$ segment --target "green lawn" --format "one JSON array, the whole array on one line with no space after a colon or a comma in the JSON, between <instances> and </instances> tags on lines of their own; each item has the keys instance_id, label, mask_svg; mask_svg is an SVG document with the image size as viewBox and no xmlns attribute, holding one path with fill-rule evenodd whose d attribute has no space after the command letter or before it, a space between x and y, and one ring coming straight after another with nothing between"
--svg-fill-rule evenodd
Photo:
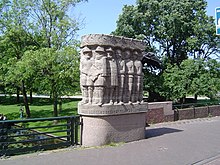
<instances>
[{"instance_id":1,"label":"green lawn","mask_svg":"<svg viewBox=\"0 0 220 165\"><path fill-rule=\"evenodd\" d=\"M42 118L53 117L53 105L50 99L45 99L34 98L33 100L33 104L30 105L31 117L32 118ZM7 118L9 120L19 120L20 118L20 108L22 104L23 103L16 103L16 98L14 97L0 97L0 114L4 114ZM77 105L79 101L80 100L72 99L63 99L62 108L61 112L60 110L59 112L59 116L70 116L77 115ZM64 120L58 123L54 123L54 121L50 121L38 122L32 122L25 124L25 127L33 127L40 126L43 124L45 126L50 126L55 124L59 124L66 123L66 121ZM44 131L42 132L50 131L54 131L62 129L66 129L67 128L63 126L61 127L47 128L41 129L37 129L37 131ZM56 133L53 135L65 135L65 131L60 133ZM59 105L58 108L59 110Z\"/></svg>"},{"instance_id":2,"label":"green lawn","mask_svg":"<svg viewBox=\"0 0 220 165\"><path fill-rule=\"evenodd\" d=\"M50 99L44 98L45 99L34 98L33 100L33 104L30 105L31 117L32 118L36 118L53 117L53 105ZM6 115L7 117L7 119L11 120L20 119L20 108L22 104L23 103L16 103L15 99L17 98L13 97L0 97L0 113ZM77 113L77 105L79 101L80 100L68 99L63 99L62 110L59 112L59 116L69 116L76 115ZM58 108L59 110L59 105Z\"/></svg>"}]
</instances>

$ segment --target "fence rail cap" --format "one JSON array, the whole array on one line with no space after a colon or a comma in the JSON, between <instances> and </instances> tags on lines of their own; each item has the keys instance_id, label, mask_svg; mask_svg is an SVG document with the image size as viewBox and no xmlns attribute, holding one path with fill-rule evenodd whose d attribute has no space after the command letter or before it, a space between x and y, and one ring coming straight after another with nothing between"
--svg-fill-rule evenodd
<instances>
[{"instance_id":1,"label":"fence rail cap","mask_svg":"<svg viewBox=\"0 0 220 165\"><path fill-rule=\"evenodd\" d=\"M34 118L19 120L2 120L1 119L0 124L3 123L16 123L25 122L29 122L44 121L49 121L56 120L69 119L74 118L74 119L79 117L79 115L75 115L77 116L65 116L55 117L41 118Z\"/></svg>"}]
</instances>

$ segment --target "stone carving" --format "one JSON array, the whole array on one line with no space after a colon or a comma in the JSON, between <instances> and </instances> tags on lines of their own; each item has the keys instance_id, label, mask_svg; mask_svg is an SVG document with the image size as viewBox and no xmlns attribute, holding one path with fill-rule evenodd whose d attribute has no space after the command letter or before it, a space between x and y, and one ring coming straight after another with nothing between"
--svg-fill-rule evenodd
<instances>
[{"instance_id":1,"label":"stone carving","mask_svg":"<svg viewBox=\"0 0 220 165\"><path fill-rule=\"evenodd\" d=\"M143 94L141 93L143 90L143 76L144 76L142 72L142 61L141 63L142 57L142 53L135 50L134 53L134 67L135 71L134 80L134 89L135 87L134 91L136 92L134 95L134 97L133 102L137 102L139 103L143 101Z\"/></svg>"},{"instance_id":2,"label":"stone carving","mask_svg":"<svg viewBox=\"0 0 220 165\"><path fill-rule=\"evenodd\" d=\"M108 79L107 93L106 91L107 98L106 102L112 104L115 102L118 102L118 87L119 83L118 78L118 59L117 61L114 52L111 47L107 49L106 49L108 61L108 69L107 73L108 75Z\"/></svg>"},{"instance_id":3,"label":"stone carving","mask_svg":"<svg viewBox=\"0 0 220 165\"><path fill-rule=\"evenodd\" d=\"M118 104L116 105L131 104L135 103L140 104L143 99L142 95L143 91L143 81L142 64L141 62L143 54L142 53L144 50L144 43L138 40L128 38L111 36L112 35L94 34L82 36L81 48L80 75L80 79L81 87L83 98L80 104L83 105L89 104L102 106L104 104L109 105Z\"/></svg>"},{"instance_id":4,"label":"stone carving","mask_svg":"<svg viewBox=\"0 0 220 165\"><path fill-rule=\"evenodd\" d=\"M125 105L116 104L112 106L112 105L105 104L101 106L93 105L94 104L88 106L81 106L80 109L79 113L82 115L88 115L89 113L89 116L101 116L118 115L123 114L140 113L145 113L147 110L147 103L143 103L141 104L123 104Z\"/></svg>"},{"instance_id":5,"label":"stone carving","mask_svg":"<svg viewBox=\"0 0 220 165\"><path fill-rule=\"evenodd\" d=\"M93 82L88 75L91 68L94 60L92 56L92 52L88 47L84 47L81 52L80 69L81 74L80 75L80 82L82 94L83 97L82 102L84 104L88 103L92 103L94 83Z\"/></svg>"}]
</instances>

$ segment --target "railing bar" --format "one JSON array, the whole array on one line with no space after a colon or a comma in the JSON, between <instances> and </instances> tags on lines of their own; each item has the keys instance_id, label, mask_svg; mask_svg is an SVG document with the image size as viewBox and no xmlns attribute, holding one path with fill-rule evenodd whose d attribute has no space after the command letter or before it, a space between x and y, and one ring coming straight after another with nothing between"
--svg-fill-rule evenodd
<instances>
[{"instance_id":1,"label":"railing bar","mask_svg":"<svg viewBox=\"0 0 220 165\"><path fill-rule=\"evenodd\" d=\"M45 121L60 120L65 120L72 117L73 116L65 116L61 117L57 117L43 118L36 118L30 119L18 120L4 120L0 121L0 123L5 123L3 122L7 121L7 123L23 123L30 122ZM73 117L77 117L79 116L75 116Z\"/></svg>"},{"instance_id":2,"label":"railing bar","mask_svg":"<svg viewBox=\"0 0 220 165\"><path fill-rule=\"evenodd\" d=\"M70 134L71 143L72 147L75 143L74 137L75 131L74 133L75 127L75 118L74 117L70 119L71 121L71 136Z\"/></svg>"},{"instance_id":3,"label":"railing bar","mask_svg":"<svg viewBox=\"0 0 220 165\"><path fill-rule=\"evenodd\" d=\"M79 119L75 119L74 123L75 129L74 127L75 131L75 138L74 136L75 140L74 144L77 145L78 143L78 130L79 126L78 128L79 124Z\"/></svg>"},{"instance_id":4,"label":"railing bar","mask_svg":"<svg viewBox=\"0 0 220 165\"><path fill-rule=\"evenodd\" d=\"M28 130L42 128L48 128L59 127L64 126L64 127L68 125L66 124L59 124L59 125L45 126L38 126L25 128L20 127L22 128L10 129L10 132L24 130Z\"/></svg>"},{"instance_id":5,"label":"railing bar","mask_svg":"<svg viewBox=\"0 0 220 165\"><path fill-rule=\"evenodd\" d=\"M66 143L69 146L78 144L78 125L80 125L79 119L80 115L76 116L55 117L51 118L37 118L33 119L17 120L10 120L0 121L0 125L1 127L0 132L1 130L6 133L0 137L5 137L5 142L0 142L0 146L5 146L9 148L3 148L0 152L0 156L2 152L7 154L12 151L12 147L19 147L17 146L13 146L13 144L17 144L21 143L21 146L24 146L19 148L15 148L14 150L18 151L18 154L21 153L22 148L30 148L31 150L36 149L56 148L57 144L61 142L62 140L63 147ZM62 124L66 120L65 124L52 125L48 126L42 125L44 126L35 126L27 128L23 128L20 123L36 122L40 123L40 121L43 125L43 121L52 121L55 120L62 120ZM44 130L44 128L53 128L56 127L62 127L61 130L49 130L45 129L45 132L40 131L40 129ZM42 139L37 139L33 138L31 139L27 139L28 135L31 138L30 136L35 136L38 135L42 135ZM30 132L30 134L23 135L21 134L16 135L16 131L20 131L22 130L28 133ZM67 135L63 136L55 136L52 134L58 133L60 132L66 132ZM37 145L34 147L29 147L27 146L32 143L32 145ZM25 137L25 139L18 139L15 137ZM49 140L54 140L52 139L56 139L59 141L51 141ZM46 145L43 144L46 143ZM50 144L47 143L49 142ZM25 151L27 150L22 150Z\"/></svg>"},{"instance_id":6,"label":"railing bar","mask_svg":"<svg viewBox=\"0 0 220 165\"><path fill-rule=\"evenodd\" d=\"M42 132L37 133L27 134L14 135L10 135L6 136L10 138L11 137L16 137L29 136L42 135L48 136L46 135L48 134L62 132L71 131L69 130L56 130L58 131L54 131ZM34 132L36 132L35 130Z\"/></svg>"},{"instance_id":7,"label":"railing bar","mask_svg":"<svg viewBox=\"0 0 220 165\"><path fill-rule=\"evenodd\" d=\"M25 143L26 143L38 141L42 141L56 139L67 138L67 136L55 136L57 137L53 137L41 139L28 140L24 140L13 142L0 142L0 146L2 144L10 144L8 145L12 144Z\"/></svg>"}]
</instances>

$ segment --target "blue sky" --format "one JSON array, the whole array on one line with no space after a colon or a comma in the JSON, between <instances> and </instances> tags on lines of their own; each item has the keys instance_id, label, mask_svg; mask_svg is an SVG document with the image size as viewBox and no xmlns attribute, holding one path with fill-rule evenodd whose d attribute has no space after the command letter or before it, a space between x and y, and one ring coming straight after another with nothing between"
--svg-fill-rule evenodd
<instances>
[{"instance_id":1,"label":"blue sky","mask_svg":"<svg viewBox=\"0 0 220 165\"><path fill-rule=\"evenodd\" d=\"M124 5L135 5L136 0L88 0L88 2L78 4L75 8L74 14L80 17L80 19L85 19L83 20L84 24L84 28L77 32L80 38L83 35L94 33L104 34L108 34L115 30L116 26L116 22L120 13L122 13L122 9ZM218 0L207 0L208 4L207 10L207 14L211 16L215 16L215 9L216 7L220 7L220 1Z\"/></svg>"}]
</instances>

